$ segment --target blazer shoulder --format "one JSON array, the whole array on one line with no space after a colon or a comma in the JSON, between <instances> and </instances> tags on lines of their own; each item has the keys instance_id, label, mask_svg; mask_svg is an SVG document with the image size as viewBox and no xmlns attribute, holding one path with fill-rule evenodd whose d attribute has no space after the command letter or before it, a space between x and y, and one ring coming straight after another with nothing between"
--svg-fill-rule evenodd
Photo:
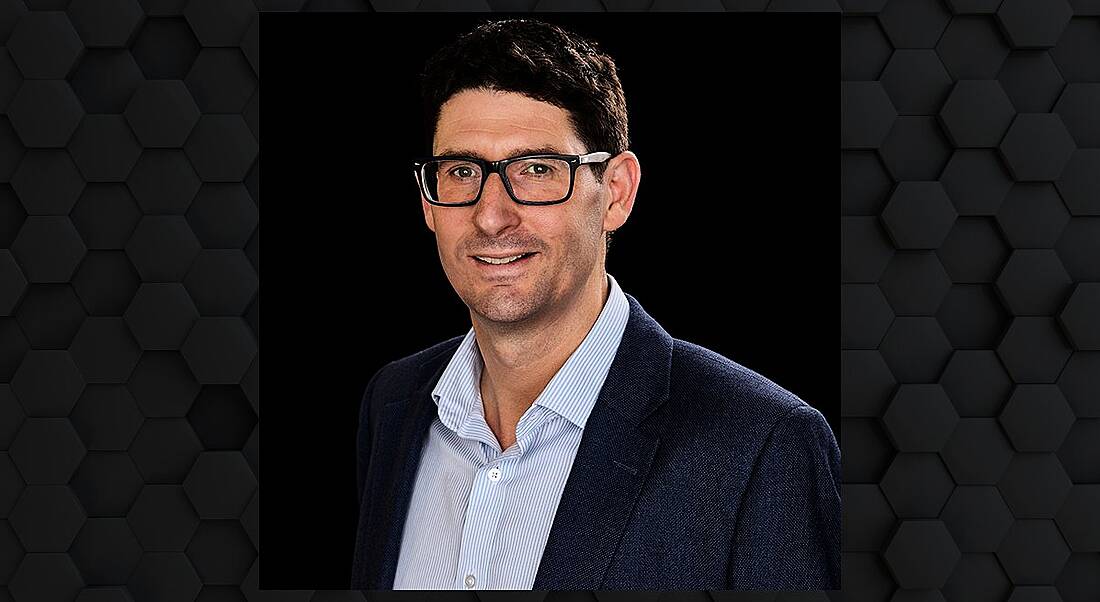
<instances>
[{"instance_id":1,"label":"blazer shoulder","mask_svg":"<svg viewBox=\"0 0 1100 602\"><path fill-rule=\"evenodd\" d=\"M451 352L455 351L466 334L452 337L422 350L391 361L378 369L372 378L374 391L392 391L396 389L414 389L419 385L426 366L438 366L439 362L449 359Z\"/></svg>"},{"instance_id":2,"label":"blazer shoulder","mask_svg":"<svg viewBox=\"0 0 1100 602\"><path fill-rule=\"evenodd\" d=\"M712 350L697 344L674 338L670 379L670 397L679 397L681 401L694 400L701 402L709 419L725 416L734 417L740 423L751 422L760 425L773 425L796 410L813 407L795 394L762 375Z\"/></svg>"}]
</instances>

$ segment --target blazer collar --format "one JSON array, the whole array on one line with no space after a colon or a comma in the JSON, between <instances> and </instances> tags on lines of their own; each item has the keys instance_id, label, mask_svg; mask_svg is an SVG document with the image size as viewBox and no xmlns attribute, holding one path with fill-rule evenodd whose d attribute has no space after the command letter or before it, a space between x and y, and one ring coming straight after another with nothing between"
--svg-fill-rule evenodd
<instances>
[{"instance_id":1,"label":"blazer collar","mask_svg":"<svg viewBox=\"0 0 1100 602\"><path fill-rule=\"evenodd\" d=\"M630 313L620 344L586 426L558 508L532 589L538 590L559 589L599 589L653 460L659 441L659 433L646 428L645 420L668 398L672 348L672 337L627 293ZM462 339L456 336L454 342L420 363L419 386L409 400L397 400L382 407L379 450L397 450L393 469L383 469L371 479L373 496L366 532L378 538L374 544L368 543L361 568L373 589L392 589L404 526L420 456L437 408L430 394Z\"/></svg>"}]
</instances>

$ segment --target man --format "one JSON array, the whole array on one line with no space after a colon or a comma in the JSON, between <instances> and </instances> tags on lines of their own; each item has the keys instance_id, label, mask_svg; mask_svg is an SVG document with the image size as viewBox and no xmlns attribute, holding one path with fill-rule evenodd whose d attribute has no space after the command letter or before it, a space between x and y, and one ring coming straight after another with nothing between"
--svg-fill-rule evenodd
<instances>
[{"instance_id":1,"label":"man","mask_svg":"<svg viewBox=\"0 0 1100 602\"><path fill-rule=\"evenodd\" d=\"M422 78L433 155L415 163L423 211L449 282L470 311L470 331L385 366L373 376L362 399L358 440L359 521L351 587L359 589L839 589L840 542L839 448L822 414L771 381L708 349L673 338L605 270L608 234L622 226L631 214L641 175L638 157L628 149L627 109L614 62L592 43L555 26L534 21L512 20L483 24L433 56Z\"/></svg>"}]
</instances>

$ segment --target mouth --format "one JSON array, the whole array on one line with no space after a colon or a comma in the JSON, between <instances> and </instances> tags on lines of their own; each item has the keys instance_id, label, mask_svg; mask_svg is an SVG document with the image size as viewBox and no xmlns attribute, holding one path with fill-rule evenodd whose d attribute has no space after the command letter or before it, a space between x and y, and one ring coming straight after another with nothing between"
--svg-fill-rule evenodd
<instances>
[{"instance_id":1,"label":"mouth","mask_svg":"<svg viewBox=\"0 0 1100 602\"><path fill-rule=\"evenodd\" d=\"M523 266L530 262L532 257L538 254L537 252L528 252L509 256L495 257L483 255L470 256L477 267L493 272L498 272L513 271L513 269Z\"/></svg>"}]
</instances>

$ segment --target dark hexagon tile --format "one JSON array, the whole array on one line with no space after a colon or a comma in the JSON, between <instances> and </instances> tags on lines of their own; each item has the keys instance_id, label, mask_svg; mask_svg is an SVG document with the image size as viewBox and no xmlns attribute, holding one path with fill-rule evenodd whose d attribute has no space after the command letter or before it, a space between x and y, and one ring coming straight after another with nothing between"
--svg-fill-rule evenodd
<instances>
[{"instance_id":1,"label":"dark hexagon tile","mask_svg":"<svg viewBox=\"0 0 1100 602\"><path fill-rule=\"evenodd\" d=\"M125 184L91 184L85 187L70 216L88 249L95 250L116 250L124 248L142 215Z\"/></svg>"},{"instance_id":2,"label":"dark hexagon tile","mask_svg":"<svg viewBox=\"0 0 1100 602\"><path fill-rule=\"evenodd\" d=\"M67 76L83 51L83 44L64 12L46 11L31 11L19 20L7 41L8 50L25 77L36 79L61 79Z\"/></svg>"},{"instance_id":3,"label":"dark hexagon tile","mask_svg":"<svg viewBox=\"0 0 1100 602\"><path fill-rule=\"evenodd\" d=\"M1049 315L1055 313L1064 304L1072 289L1072 281L1064 269L1055 252L1049 249L1027 249L1014 251L996 281L996 285L1009 310L1017 316L1038 315Z\"/></svg>"},{"instance_id":4,"label":"dark hexagon tile","mask_svg":"<svg viewBox=\"0 0 1100 602\"><path fill-rule=\"evenodd\" d=\"M199 110L184 83L179 80L148 80L132 95L124 115L143 146L177 148L183 145L200 116Z\"/></svg>"},{"instance_id":5,"label":"dark hexagon tile","mask_svg":"<svg viewBox=\"0 0 1100 602\"><path fill-rule=\"evenodd\" d=\"M1100 552L1100 523L1096 519L1096 509L1100 507L1100 485L1093 484L1089 485L1079 484L1073 486L1072 490L1057 515L1056 521L1072 550L1076 552Z\"/></svg>"},{"instance_id":6,"label":"dark hexagon tile","mask_svg":"<svg viewBox=\"0 0 1100 602\"><path fill-rule=\"evenodd\" d=\"M1056 185L1071 213L1075 215L1100 215L1100 149L1077 149L1064 168Z\"/></svg>"},{"instance_id":7,"label":"dark hexagon tile","mask_svg":"<svg viewBox=\"0 0 1100 602\"><path fill-rule=\"evenodd\" d=\"M932 181L939 177L951 154L950 144L940 129L936 117L903 116L895 119L893 126L880 148L880 153L886 166L896 180L917 181Z\"/></svg>"},{"instance_id":8,"label":"dark hexagon tile","mask_svg":"<svg viewBox=\"0 0 1100 602\"><path fill-rule=\"evenodd\" d=\"M1059 592L1067 602L1078 602L1096 599L1100 592L1100 555L1094 554L1077 553L1071 554L1056 582L1057 587Z\"/></svg>"},{"instance_id":9,"label":"dark hexagon tile","mask_svg":"<svg viewBox=\"0 0 1100 602\"><path fill-rule=\"evenodd\" d=\"M1044 113L1050 111L1065 85L1063 78L1046 51L1027 50L1017 50L1012 52L1003 64L997 78L1019 113Z\"/></svg>"},{"instance_id":10,"label":"dark hexagon tile","mask_svg":"<svg viewBox=\"0 0 1100 602\"><path fill-rule=\"evenodd\" d=\"M842 467L844 483L877 483L895 455L895 451L882 428L879 419L843 418L840 438L846 454Z\"/></svg>"},{"instance_id":11,"label":"dark hexagon tile","mask_svg":"<svg viewBox=\"0 0 1100 602\"><path fill-rule=\"evenodd\" d=\"M66 11L86 47L126 47L144 18L143 10L136 0L71 0Z\"/></svg>"},{"instance_id":12,"label":"dark hexagon tile","mask_svg":"<svg viewBox=\"0 0 1100 602\"><path fill-rule=\"evenodd\" d=\"M32 151L24 155L19 167L12 177L12 186L29 215L52 215L63 216L71 211L84 186L83 178L67 152L60 150Z\"/></svg>"},{"instance_id":13,"label":"dark hexagon tile","mask_svg":"<svg viewBox=\"0 0 1100 602\"><path fill-rule=\"evenodd\" d=\"M1013 589L1012 595L1008 598L1006 602L1063 602L1056 588L1052 586L1018 586Z\"/></svg>"},{"instance_id":14,"label":"dark hexagon tile","mask_svg":"<svg viewBox=\"0 0 1100 602\"><path fill-rule=\"evenodd\" d=\"M1008 575L1014 583L1020 585L1054 583L1069 557L1070 551L1058 530L1053 520L1017 520L1011 528L997 551L997 556Z\"/></svg>"},{"instance_id":15,"label":"dark hexagon tile","mask_svg":"<svg viewBox=\"0 0 1100 602\"><path fill-rule=\"evenodd\" d=\"M227 385L209 385L204 387L196 399L187 417L206 450L238 450L243 448L257 421L256 417L245 394L239 386Z\"/></svg>"},{"instance_id":16,"label":"dark hexagon tile","mask_svg":"<svg viewBox=\"0 0 1100 602\"><path fill-rule=\"evenodd\" d=\"M843 551L877 551L881 549L894 529L896 517L877 484L844 484L842 488L842 498L844 502L844 516Z\"/></svg>"},{"instance_id":17,"label":"dark hexagon tile","mask_svg":"<svg viewBox=\"0 0 1100 602\"><path fill-rule=\"evenodd\" d=\"M259 287L258 278L246 256L239 250L226 249L222 250L205 250L200 253L192 265L184 281L185 285L201 315L239 316L244 313Z\"/></svg>"},{"instance_id":18,"label":"dark hexagon tile","mask_svg":"<svg viewBox=\"0 0 1100 602\"><path fill-rule=\"evenodd\" d=\"M1019 385L1015 389L1000 417L1001 423L1016 449L1023 452L1054 452L1060 448L1075 419L1073 412L1059 389L1054 385Z\"/></svg>"},{"instance_id":19,"label":"dark hexagon tile","mask_svg":"<svg viewBox=\"0 0 1100 602\"><path fill-rule=\"evenodd\" d=\"M893 313L878 287L871 284L849 284L841 286L841 333L843 349L872 349L878 346L883 335L893 319Z\"/></svg>"},{"instance_id":20,"label":"dark hexagon tile","mask_svg":"<svg viewBox=\"0 0 1100 602\"><path fill-rule=\"evenodd\" d=\"M132 298L139 285L139 276L123 251L91 251L85 258L73 279L73 285L89 314L101 316L116 316L122 313Z\"/></svg>"},{"instance_id":21,"label":"dark hexagon tile","mask_svg":"<svg viewBox=\"0 0 1100 602\"><path fill-rule=\"evenodd\" d=\"M1013 457L1013 450L1001 430L995 418L962 418L941 454L956 483L960 485L995 485L1000 479Z\"/></svg>"},{"instance_id":22,"label":"dark hexagon tile","mask_svg":"<svg viewBox=\"0 0 1100 602\"><path fill-rule=\"evenodd\" d=\"M929 521L903 521L884 552L884 557L901 587L911 589L930 589L939 588L944 585L962 555L944 524L940 521Z\"/></svg>"},{"instance_id":23,"label":"dark hexagon tile","mask_svg":"<svg viewBox=\"0 0 1100 602\"><path fill-rule=\"evenodd\" d=\"M128 386L143 413L147 417L180 417L185 416L200 388L183 357L176 351L145 351L142 356L129 381Z\"/></svg>"},{"instance_id":24,"label":"dark hexagon tile","mask_svg":"<svg viewBox=\"0 0 1100 602\"><path fill-rule=\"evenodd\" d=\"M880 346L880 351L898 381L902 383L924 383L937 381L951 353L951 346L935 319L931 317L896 317L891 325Z\"/></svg>"},{"instance_id":25,"label":"dark hexagon tile","mask_svg":"<svg viewBox=\"0 0 1100 602\"><path fill-rule=\"evenodd\" d=\"M206 384L238 384L257 352L256 342L246 323L241 318L219 317L201 317L192 328L181 350L183 354L199 382Z\"/></svg>"},{"instance_id":26,"label":"dark hexagon tile","mask_svg":"<svg viewBox=\"0 0 1100 602\"><path fill-rule=\"evenodd\" d=\"M909 249L934 249L941 245L947 236L956 218L956 213L942 186L937 182L901 182L896 188L882 214L883 222L898 248Z\"/></svg>"},{"instance_id":27,"label":"dark hexagon tile","mask_svg":"<svg viewBox=\"0 0 1100 602\"><path fill-rule=\"evenodd\" d=\"M879 353L873 350L841 350L841 411L844 416L878 417L882 414L894 392L897 384L892 374Z\"/></svg>"},{"instance_id":28,"label":"dark hexagon tile","mask_svg":"<svg viewBox=\"0 0 1100 602\"><path fill-rule=\"evenodd\" d=\"M141 425L143 418L133 398L126 387L121 385L87 385L70 417L73 424L87 449L103 451L113 450L122 451L127 449Z\"/></svg>"},{"instance_id":29,"label":"dark hexagon tile","mask_svg":"<svg viewBox=\"0 0 1100 602\"><path fill-rule=\"evenodd\" d=\"M201 583L192 566L184 554L176 552L146 552L126 584L136 600L155 600L167 602L192 602L201 590Z\"/></svg>"},{"instance_id":30,"label":"dark hexagon tile","mask_svg":"<svg viewBox=\"0 0 1100 602\"><path fill-rule=\"evenodd\" d=\"M1054 246L1068 223L1070 216L1053 185L1046 183L1020 183L1013 186L1005 198L997 217L999 223L1010 245L1017 249L1036 248L1050 249Z\"/></svg>"},{"instance_id":31,"label":"dark hexagon tile","mask_svg":"<svg viewBox=\"0 0 1100 602\"><path fill-rule=\"evenodd\" d=\"M1100 483L1100 461L1095 460L1100 457L1100 419L1079 418L1074 423L1062 446L1058 451L1059 458L1072 481L1076 483Z\"/></svg>"},{"instance_id":32,"label":"dark hexagon tile","mask_svg":"<svg viewBox=\"0 0 1100 602\"><path fill-rule=\"evenodd\" d=\"M257 341L259 337L258 332L258 317L259 311L258 307L259 299L258 293L247 309L244 317Z\"/></svg>"},{"instance_id":33,"label":"dark hexagon tile","mask_svg":"<svg viewBox=\"0 0 1100 602\"><path fill-rule=\"evenodd\" d=\"M86 250L82 241L69 219L63 216L33 216L27 218L12 246L11 251L18 261L27 280L33 283L59 283L68 282Z\"/></svg>"},{"instance_id":34,"label":"dark hexagon tile","mask_svg":"<svg viewBox=\"0 0 1100 602\"><path fill-rule=\"evenodd\" d=\"M992 16L961 16L953 18L936 45L936 50L948 71L955 79L995 79L1010 51Z\"/></svg>"},{"instance_id":35,"label":"dark hexagon tile","mask_svg":"<svg viewBox=\"0 0 1100 602\"><path fill-rule=\"evenodd\" d=\"M187 23L181 16L168 18L147 18L136 36L131 49L134 58L147 79L183 79L191 68L200 49L199 44Z\"/></svg>"},{"instance_id":36,"label":"dark hexagon tile","mask_svg":"<svg viewBox=\"0 0 1100 602\"><path fill-rule=\"evenodd\" d=\"M1081 147L1100 147L1100 120L1096 116L1095 106L1100 102L1100 83L1072 83L1067 85L1054 108L1054 112L1060 116L1077 145Z\"/></svg>"},{"instance_id":37,"label":"dark hexagon tile","mask_svg":"<svg viewBox=\"0 0 1100 602\"><path fill-rule=\"evenodd\" d=\"M12 381L11 388L28 416L39 417L64 417L69 415L84 387L84 382L71 354L64 351L42 351L29 351Z\"/></svg>"},{"instance_id":38,"label":"dark hexagon tile","mask_svg":"<svg viewBox=\"0 0 1100 602\"><path fill-rule=\"evenodd\" d=\"M126 588L122 586L96 586L83 589L77 597L75 602L133 602L133 599Z\"/></svg>"},{"instance_id":39,"label":"dark hexagon tile","mask_svg":"<svg viewBox=\"0 0 1100 602\"><path fill-rule=\"evenodd\" d=\"M939 516L955 485L939 456L933 453L898 453L882 479L880 486L899 518L934 518Z\"/></svg>"},{"instance_id":40,"label":"dark hexagon tile","mask_svg":"<svg viewBox=\"0 0 1100 602\"><path fill-rule=\"evenodd\" d=\"M93 182L113 182L126 180L141 153L141 148L123 117L119 115L89 115L84 117L69 146L69 151L86 180Z\"/></svg>"},{"instance_id":41,"label":"dark hexagon tile","mask_svg":"<svg viewBox=\"0 0 1100 602\"><path fill-rule=\"evenodd\" d=\"M8 250L0 248L0 316L11 316L20 301L27 286L27 282L14 258Z\"/></svg>"},{"instance_id":42,"label":"dark hexagon tile","mask_svg":"<svg viewBox=\"0 0 1100 602\"><path fill-rule=\"evenodd\" d=\"M123 49L104 50L87 50L73 73L70 83L87 113L122 113L130 97L143 81L143 75L129 50Z\"/></svg>"},{"instance_id":43,"label":"dark hexagon tile","mask_svg":"<svg viewBox=\"0 0 1100 602\"><path fill-rule=\"evenodd\" d=\"M83 115L83 109L68 83L63 80L26 80L20 88L8 107L8 115L14 128L25 146L30 147L63 147L69 142Z\"/></svg>"},{"instance_id":44,"label":"dark hexagon tile","mask_svg":"<svg viewBox=\"0 0 1100 602\"><path fill-rule=\"evenodd\" d=\"M899 49L894 51L881 75L880 80L896 110L902 115L931 115L938 111L951 90L952 80L939 58L933 50L923 49Z\"/></svg>"},{"instance_id":45,"label":"dark hexagon tile","mask_svg":"<svg viewBox=\"0 0 1100 602\"><path fill-rule=\"evenodd\" d=\"M204 113L240 113L256 89L257 79L242 52L236 48L203 48L187 75L185 81L200 110Z\"/></svg>"},{"instance_id":46,"label":"dark hexagon tile","mask_svg":"<svg viewBox=\"0 0 1100 602\"><path fill-rule=\"evenodd\" d=\"M200 455L184 482L184 488L200 517L206 519L227 518L238 518L251 497L256 486L255 477L241 453L232 451L208 451Z\"/></svg>"},{"instance_id":47,"label":"dark hexagon tile","mask_svg":"<svg viewBox=\"0 0 1100 602\"><path fill-rule=\"evenodd\" d=\"M246 531L254 547L258 548L259 508L259 493L257 489L239 520ZM890 515L889 526L884 526L884 521L881 516L875 514L875 510L869 509L867 513L862 520L864 526L868 529L872 528L868 523L875 521L878 528L893 529L893 515L890 511L887 502L879 495L882 504ZM861 487L858 485L853 485L849 487ZM882 534L883 540L886 534ZM855 498L851 499L856 502Z\"/></svg>"},{"instance_id":48,"label":"dark hexagon tile","mask_svg":"<svg viewBox=\"0 0 1100 602\"><path fill-rule=\"evenodd\" d=\"M78 594L83 585L79 571L72 562L68 554L62 553L36 553L26 555L8 584L8 588L15 602L37 602L41 600L73 600Z\"/></svg>"},{"instance_id":49,"label":"dark hexagon tile","mask_svg":"<svg viewBox=\"0 0 1100 602\"><path fill-rule=\"evenodd\" d=\"M67 550L85 520L85 513L80 503L69 487L62 485L34 485L28 486L10 514L9 522L21 541L26 552L63 552Z\"/></svg>"},{"instance_id":50,"label":"dark hexagon tile","mask_svg":"<svg viewBox=\"0 0 1100 602\"><path fill-rule=\"evenodd\" d=\"M997 349L997 353L1013 378L1018 383L1045 383L1054 382L1071 354L1071 350L1061 335L1054 318L1040 317L1017 317L1013 321Z\"/></svg>"},{"instance_id":51,"label":"dark hexagon tile","mask_svg":"<svg viewBox=\"0 0 1100 602\"><path fill-rule=\"evenodd\" d=\"M15 396L9 384L0 384L0 449L7 450L15 437L25 418L24 409ZM0 515L4 515L2 511L4 506L0 502Z\"/></svg>"},{"instance_id":52,"label":"dark hexagon tile","mask_svg":"<svg viewBox=\"0 0 1100 602\"><path fill-rule=\"evenodd\" d=\"M888 133L897 114L881 84L872 82L841 82L841 147L851 149L865 148L869 149L878 147Z\"/></svg>"},{"instance_id":53,"label":"dark hexagon tile","mask_svg":"<svg viewBox=\"0 0 1100 602\"><path fill-rule=\"evenodd\" d=\"M259 190L259 169L260 161L258 157L250 169L244 183L254 203L259 207L260 203Z\"/></svg>"},{"instance_id":54,"label":"dark hexagon tile","mask_svg":"<svg viewBox=\"0 0 1100 602\"><path fill-rule=\"evenodd\" d=\"M123 383L128 379L142 353L122 318L108 317L89 317L85 321L70 347L70 352L88 383Z\"/></svg>"},{"instance_id":55,"label":"dark hexagon tile","mask_svg":"<svg viewBox=\"0 0 1100 602\"><path fill-rule=\"evenodd\" d=\"M139 0L147 15L161 17L182 15L186 7L187 0Z\"/></svg>"},{"instance_id":56,"label":"dark hexagon tile","mask_svg":"<svg viewBox=\"0 0 1100 602\"><path fill-rule=\"evenodd\" d=\"M199 40L203 46L234 46L239 44L247 28L257 14L257 7L250 0L188 0L184 14Z\"/></svg>"},{"instance_id":57,"label":"dark hexagon tile","mask_svg":"<svg viewBox=\"0 0 1100 602\"><path fill-rule=\"evenodd\" d=\"M248 399L254 412L259 414L259 356L257 355L240 383L240 387Z\"/></svg>"},{"instance_id":58,"label":"dark hexagon tile","mask_svg":"<svg viewBox=\"0 0 1100 602\"><path fill-rule=\"evenodd\" d=\"M1002 305L993 287L985 285L968 284L953 285L937 311L936 317L952 345L957 349L985 349L995 347L1006 328L1010 317Z\"/></svg>"},{"instance_id":59,"label":"dark hexagon tile","mask_svg":"<svg viewBox=\"0 0 1100 602\"><path fill-rule=\"evenodd\" d=\"M902 252L895 255L879 281L879 285L894 311L898 315L930 315L935 313L951 286L951 282L935 254L929 250L925 252Z\"/></svg>"},{"instance_id":60,"label":"dark hexagon tile","mask_svg":"<svg viewBox=\"0 0 1100 602\"><path fill-rule=\"evenodd\" d=\"M146 283L141 286L124 315L126 322L142 348L146 350L174 350L180 347L198 316L198 312L183 285L176 283Z\"/></svg>"},{"instance_id":61,"label":"dark hexagon tile","mask_svg":"<svg viewBox=\"0 0 1100 602\"><path fill-rule=\"evenodd\" d=\"M963 554L942 591L947 600L951 602L1002 602L1009 595L1012 585L994 554Z\"/></svg>"},{"instance_id":62,"label":"dark hexagon tile","mask_svg":"<svg viewBox=\"0 0 1100 602\"><path fill-rule=\"evenodd\" d=\"M950 95L939 112L939 116L947 133L956 147L993 147L997 146L1015 116L1015 110L1010 101L996 80L964 80L956 83Z\"/></svg>"},{"instance_id":63,"label":"dark hexagon tile","mask_svg":"<svg viewBox=\"0 0 1100 602\"><path fill-rule=\"evenodd\" d=\"M147 150L142 153L127 182L129 187L145 214L184 214L202 183L184 153L178 150Z\"/></svg>"},{"instance_id":64,"label":"dark hexagon tile","mask_svg":"<svg viewBox=\"0 0 1100 602\"><path fill-rule=\"evenodd\" d=\"M143 487L142 477L128 454L121 452L90 452L81 464L71 482L72 487L89 516L104 517L124 516Z\"/></svg>"},{"instance_id":65,"label":"dark hexagon tile","mask_svg":"<svg viewBox=\"0 0 1100 602\"><path fill-rule=\"evenodd\" d=\"M258 210L243 185L220 183L204 183L187 212L186 217L196 237L205 249L224 249L243 248L259 221Z\"/></svg>"},{"instance_id":66,"label":"dark hexagon tile","mask_svg":"<svg viewBox=\"0 0 1100 602\"><path fill-rule=\"evenodd\" d=\"M144 282L177 282L181 280L200 249L199 245L183 216L145 216L138 225L126 247L126 251Z\"/></svg>"},{"instance_id":67,"label":"dark hexagon tile","mask_svg":"<svg viewBox=\"0 0 1100 602\"><path fill-rule=\"evenodd\" d=\"M22 494L25 487L24 483L16 467L6 452L0 452L0 517L7 519L12 509ZM4 571L0 567L0 579L6 578ZM1 559L4 554L0 554Z\"/></svg>"},{"instance_id":68,"label":"dark hexagon tile","mask_svg":"<svg viewBox=\"0 0 1100 602\"><path fill-rule=\"evenodd\" d=\"M0 120L0 180L8 181L26 153L26 149L12 127L9 119L4 115Z\"/></svg>"},{"instance_id":69,"label":"dark hexagon tile","mask_svg":"<svg viewBox=\"0 0 1100 602\"><path fill-rule=\"evenodd\" d=\"M187 140L185 148L188 157L203 181L214 182L239 182L243 180L249 168L259 152L259 146L242 118L238 115L203 115Z\"/></svg>"},{"instance_id":70,"label":"dark hexagon tile","mask_svg":"<svg viewBox=\"0 0 1100 602\"><path fill-rule=\"evenodd\" d=\"M1057 114L1018 114L1001 143L999 148L1007 164L1018 181L1056 181L1075 148L1075 143Z\"/></svg>"},{"instance_id":71,"label":"dark hexagon tile","mask_svg":"<svg viewBox=\"0 0 1100 602\"><path fill-rule=\"evenodd\" d=\"M877 16L895 48L931 48L939 38L951 17L949 13L939 0L890 0Z\"/></svg>"},{"instance_id":72,"label":"dark hexagon tile","mask_svg":"<svg viewBox=\"0 0 1100 602\"><path fill-rule=\"evenodd\" d=\"M257 424L253 429L249 438L241 452L245 459L248 463L254 475L258 475L260 471L259 464L259 425Z\"/></svg>"},{"instance_id":73,"label":"dark hexagon tile","mask_svg":"<svg viewBox=\"0 0 1100 602\"><path fill-rule=\"evenodd\" d=\"M69 552L74 562L80 570L87 585L107 585L125 582L141 557L142 550L124 518L93 518L86 521Z\"/></svg>"},{"instance_id":74,"label":"dark hexagon tile","mask_svg":"<svg viewBox=\"0 0 1100 602\"><path fill-rule=\"evenodd\" d=\"M1045 48L1054 46L1073 14L1073 10L1066 0L1049 0L1039 4L1025 0L1004 0L996 12L997 19L1013 46L1017 48Z\"/></svg>"},{"instance_id":75,"label":"dark hexagon tile","mask_svg":"<svg viewBox=\"0 0 1100 602\"><path fill-rule=\"evenodd\" d=\"M995 486L956 486L944 509L941 517L947 526L960 549L965 552L994 552L1014 521L1014 517Z\"/></svg>"},{"instance_id":76,"label":"dark hexagon tile","mask_svg":"<svg viewBox=\"0 0 1100 602\"><path fill-rule=\"evenodd\" d=\"M9 248L26 218L26 213L18 197L10 186L5 184L0 184L0 247Z\"/></svg>"},{"instance_id":77,"label":"dark hexagon tile","mask_svg":"<svg viewBox=\"0 0 1100 602\"><path fill-rule=\"evenodd\" d=\"M29 348L29 344L16 319L0 317L0 380L9 381L22 361L25 354ZM0 440L4 439L3 435L6 431L5 427L0 427ZM11 429L11 424L6 426Z\"/></svg>"},{"instance_id":78,"label":"dark hexagon tile","mask_svg":"<svg viewBox=\"0 0 1100 602\"><path fill-rule=\"evenodd\" d=\"M890 56L892 49L889 41L874 18L845 16L841 21L841 81L868 81L877 79ZM250 54L246 51L255 70L256 64L251 58Z\"/></svg>"},{"instance_id":79,"label":"dark hexagon tile","mask_svg":"<svg viewBox=\"0 0 1100 602\"><path fill-rule=\"evenodd\" d=\"M870 553L842 552L841 557L842 586L845 594L853 599L880 600L884 601L896 587L895 581L891 576L888 569L884 564L879 553ZM753 594L739 594L734 600L739 600L743 596L748 596ZM773 594L767 594L766 600L770 600ZM717 598L722 594L717 594L713 596Z\"/></svg>"},{"instance_id":80,"label":"dark hexagon tile","mask_svg":"<svg viewBox=\"0 0 1100 602\"><path fill-rule=\"evenodd\" d=\"M1080 283L1070 297L1060 315L1060 321L1068 337L1076 349L1081 350L1100 351L1100 283Z\"/></svg>"},{"instance_id":81,"label":"dark hexagon tile","mask_svg":"<svg viewBox=\"0 0 1100 602\"><path fill-rule=\"evenodd\" d=\"M32 284L27 289L16 314L18 325L14 327L15 333L10 330L12 342L18 346L18 340L25 334L25 340L33 349L67 349L86 316L86 312L70 284ZM24 353L19 353L18 357L12 356L16 362L22 361ZM17 363L10 371L13 375Z\"/></svg>"},{"instance_id":82,"label":"dark hexagon tile","mask_svg":"<svg viewBox=\"0 0 1100 602\"><path fill-rule=\"evenodd\" d=\"M256 557L256 552L247 534L238 520L204 520L200 524L187 548L187 553L204 584L211 585L236 585L241 583Z\"/></svg>"},{"instance_id":83,"label":"dark hexagon tile","mask_svg":"<svg viewBox=\"0 0 1100 602\"><path fill-rule=\"evenodd\" d=\"M182 482L187 475L195 459L201 451L201 443L186 420L181 418L147 418L135 438L128 452L141 473L147 484L177 484Z\"/></svg>"},{"instance_id":84,"label":"dark hexagon tile","mask_svg":"<svg viewBox=\"0 0 1100 602\"><path fill-rule=\"evenodd\" d=\"M1078 418L1095 418L1100 417L1100 352L1075 352L1066 364L1064 370L1058 378L1058 385L1069 402Z\"/></svg>"},{"instance_id":85,"label":"dark hexagon tile","mask_svg":"<svg viewBox=\"0 0 1100 602\"><path fill-rule=\"evenodd\" d=\"M241 39L240 44L241 49L248 60L254 72L258 74L259 68L259 17L257 13L252 19L251 23ZM880 38L883 43L887 43L884 38ZM255 102L255 94L252 101ZM847 78L841 77L842 80ZM868 79L875 79L873 77Z\"/></svg>"},{"instance_id":86,"label":"dark hexagon tile","mask_svg":"<svg viewBox=\"0 0 1100 602\"><path fill-rule=\"evenodd\" d=\"M28 485L67 483L81 461L85 453L85 449L80 439L67 418L26 418L8 452Z\"/></svg>"},{"instance_id":87,"label":"dark hexagon tile","mask_svg":"<svg viewBox=\"0 0 1100 602\"><path fill-rule=\"evenodd\" d=\"M937 452L944 446L954 429L959 418L948 397L940 385L934 384L909 384L900 386L883 417L883 421L897 449L902 452Z\"/></svg>"},{"instance_id":88,"label":"dark hexagon tile","mask_svg":"<svg viewBox=\"0 0 1100 602\"><path fill-rule=\"evenodd\" d=\"M1100 263L1093 258L1100 256L1100 217L1072 217L1057 244L1056 250L1066 270L1075 281L1100 281Z\"/></svg>"},{"instance_id":89,"label":"dark hexagon tile","mask_svg":"<svg viewBox=\"0 0 1100 602\"><path fill-rule=\"evenodd\" d=\"M894 249L889 238L876 217L841 217L841 257L842 269L841 276L842 282L853 282L874 283L878 280L894 253Z\"/></svg>"},{"instance_id":90,"label":"dark hexagon tile","mask_svg":"<svg viewBox=\"0 0 1100 602\"><path fill-rule=\"evenodd\" d=\"M186 547L199 523L199 520L181 485L145 485L127 514L127 521L144 549L151 552L168 551L183 551Z\"/></svg>"},{"instance_id":91,"label":"dark hexagon tile","mask_svg":"<svg viewBox=\"0 0 1100 602\"><path fill-rule=\"evenodd\" d=\"M1002 0L946 0L953 14L993 14Z\"/></svg>"},{"instance_id":92,"label":"dark hexagon tile","mask_svg":"<svg viewBox=\"0 0 1100 602\"><path fill-rule=\"evenodd\" d=\"M22 74L9 53L5 47L0 52L0 110L6 110L12 99L17 91L23 80ZM6 39L0 36L0 40Z\"/></svg>"},{"instance_id":93,"label":"dark hexagon tile","mask_svg":"<svg viewBox=\"0 0 1100 602\"><path fill-rule=\"evenodd\" d=\"M1053 518L1069 493L1072 483L1060 463L1056 455L1052 453L1017 453L999 482L998 487L1016 519L1029 518Z\"/></svg>"}]
</instances>

